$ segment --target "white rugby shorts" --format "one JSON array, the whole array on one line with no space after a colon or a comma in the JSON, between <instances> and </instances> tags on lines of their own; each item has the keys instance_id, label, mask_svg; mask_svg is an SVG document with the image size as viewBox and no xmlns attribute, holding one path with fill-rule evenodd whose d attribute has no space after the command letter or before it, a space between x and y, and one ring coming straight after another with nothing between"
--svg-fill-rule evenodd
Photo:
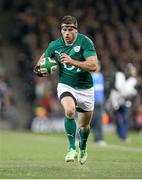
<instances>
[{"instance_id":1,"label":"white rugby shorts","mask_svg":"<svg viewBox=\"0 0 142 180\"><path fill-rule=\"evenodd\" d=\"M93 111L94 109L94 87L87 89L75 89L65 84L59 83L58 84L57 89L57 93L59 100L61 96L61 95L66 92L70 92L68 93L72 94L76 101L77 105L77 106L75 107L80 108L85 111Z\"/></svg>"}]
</instances>

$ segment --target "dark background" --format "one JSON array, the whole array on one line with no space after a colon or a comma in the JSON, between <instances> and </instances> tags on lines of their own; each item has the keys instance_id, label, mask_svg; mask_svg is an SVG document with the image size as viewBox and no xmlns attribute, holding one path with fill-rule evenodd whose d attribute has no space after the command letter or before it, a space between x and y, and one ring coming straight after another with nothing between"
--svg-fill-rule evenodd
<instances>
[{"instance_id":1,"label":"dark background","mask_svg":"<svg viewBox=\"0 0 142 180\"><path fill-rule=\"evenodd\" d=\"M60 35L60 19L65 15L74 15L78 19L80 32L85 34L91 38L94 42L98 57L102 65L102 69L105 79L105 97L108 97L115 72L120 68L125 69L128 63L132 63L137 67L138 73L138 88L139 92L136 98L135 107L135 112L142 103L141 89L142 81L142 10L142 0L82 0L55 0L51 1L47 0L0 0L0 124L1 128L29 128L32 120L35 114L35 109L37 106L41 106L45 108L48 114L48 117L63 117L63 111L57 98L56 91L57 73L47 79L36 77L33 72L33 67L35 63L47 47L49 42L59 37ZM135 122L135 115L131 120Z\"/></svg>"}]
</instances>

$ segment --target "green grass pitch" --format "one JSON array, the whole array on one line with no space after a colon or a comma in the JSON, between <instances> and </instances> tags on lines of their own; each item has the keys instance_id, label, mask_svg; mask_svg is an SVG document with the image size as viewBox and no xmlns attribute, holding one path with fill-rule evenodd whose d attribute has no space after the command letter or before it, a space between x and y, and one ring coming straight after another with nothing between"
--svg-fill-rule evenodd
<instances>
[{"instance_id":1,"label":"green grass pitch","mask_svg":"<svg viewBox=\"0 0 142 180\"><path fill-rule=\"evenodd\" d=\"M65 163L64 159L67 149L66 137L64 133L35 134L28 132L23 132L1 131L0 134L0 178L3 179L62 179L129 179L142 179L142 139L135 133L130 133L131 143L127 144L120 142L114 134L110 133L105 134L105 137L108 143L107 147L99 147L93 144L92 139L92 135L90 135L88 143L88 157L87 161L85 165L80 165L77 161L73 163Z\"/></svg>"}]
</instances>

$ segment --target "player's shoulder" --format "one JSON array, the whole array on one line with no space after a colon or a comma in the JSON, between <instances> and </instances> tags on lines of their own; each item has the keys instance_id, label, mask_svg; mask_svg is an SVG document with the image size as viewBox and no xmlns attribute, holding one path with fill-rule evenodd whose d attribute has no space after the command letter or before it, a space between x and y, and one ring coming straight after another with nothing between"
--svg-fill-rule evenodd
<instances>
[{"instance_id":1,"label":"player's shoulder","mask_svg":"<svg viewBox=\"0 0 142 180\"><path fill-rule=\"evenodd\" d=\"M78 32L78 36L80 40L82 40L83 43L88 43L93 45L94 44L92 40L87 36L85 34L79 33Z\"/></svg>"},{"instance_id":2,"label":"player's shoulder","mask_svg":"<svg viewBox=\"0 0 142 180\"><path fill-rule=\"evenodd\" d=\"M92 41L89 37L84 34L80 33L78 33L79 38L83 40L92 42Z\"/></svg>"},{"instance_id":3,"label":"player's shoulder","mask_svg":"<svg viewBox=\"0 0 142 180\"><path fill-rule=\"evenodd\" d=\"M82 45L82 47L86 48L87 47L94 47L94 42L87 36L81 33L78 33L78 38Z\"/></svg>"},{"instance_id":4,"label":"player's shoulder","mask_svg":"<svg viewBox=\"0 0 142 180\"><path fill-rule=\"evenodd\" d=\"M62 38L60 36L58 39L54 40L49 43L50 47L54 48L57 47L62 44Z\"/></svg>"}]
</instances>

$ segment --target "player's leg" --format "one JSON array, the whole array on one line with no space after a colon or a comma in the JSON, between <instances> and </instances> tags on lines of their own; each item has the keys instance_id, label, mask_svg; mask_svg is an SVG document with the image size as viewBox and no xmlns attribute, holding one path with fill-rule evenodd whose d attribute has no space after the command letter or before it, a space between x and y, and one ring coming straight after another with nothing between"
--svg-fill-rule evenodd
<instances>
[{"instance_id":1,"label":"player's leg","mask_svg":"<svg viewBox=\"0 0 142 180\"><path fill-rule=\"evenodd\" d=\"M78 120L79 132L80 136L79 149L78 162L79 160L80 164L84 164L86 162L87 158L87 142L90 131L90 127L89 127L93 112L91 111L87 112L83 111L85 112L80 112L76 113L78 114Z\"/></svg>"},{"instance_id":2,"label":"player's leg","mask_svg":"<svg viewBox=\"0 0 142 180\"><path fill-rule=\"evenodd\" d=\"M65 113L65 128L68 139L69 145L69 151L66 156L65 159L66 162L74 161L77 156L75 141L76 137L76 130L75 113L75 101L71 94L67 93L63 93L61 97L61 103L64 109Z\"/></svg>"}]
</instances>

